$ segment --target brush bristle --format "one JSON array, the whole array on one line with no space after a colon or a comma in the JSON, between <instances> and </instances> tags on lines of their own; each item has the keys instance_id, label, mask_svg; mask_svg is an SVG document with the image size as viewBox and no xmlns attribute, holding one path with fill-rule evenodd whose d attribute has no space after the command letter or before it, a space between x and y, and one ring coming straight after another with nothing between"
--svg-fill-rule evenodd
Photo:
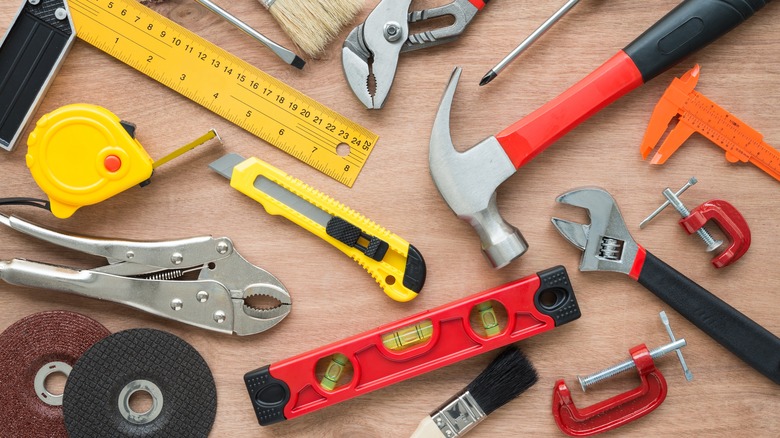
<instances>
[{"instance_id":1,"label":"brush bristle","mask_svg":"<svg viewBox=\"0 0 780 438\"><path fill-rule=\"evenodd\" d=\"M323 52L329 42L335 38L343 27L350 23L361 10L364 4L363 0L276 0L269 9L272 15L297 46L310 56L315 57Z\"/></svg>"},{"instance_id":2,"label":"brush bristle","mask_svg":"<svg viewBox=\"0 0 780 438\"><path fill-rule=\"evenodd\" d=\"M538 380L537 372L531 363L520 350L513 346L506 349L495 358L482 373L473 380L465 389L470 392L487 416L508 402L515 398L535 384Z\"/></svg>"}]
</instances>

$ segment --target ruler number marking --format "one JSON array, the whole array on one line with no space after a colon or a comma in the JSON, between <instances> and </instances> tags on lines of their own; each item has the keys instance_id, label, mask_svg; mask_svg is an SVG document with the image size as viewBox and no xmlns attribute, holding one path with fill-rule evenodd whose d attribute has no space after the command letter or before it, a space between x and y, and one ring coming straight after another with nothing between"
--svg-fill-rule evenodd
<instances>
[{"instance_id":1,"label":"ruler number marking","mask_svg":"<svg viewBox=\"0 0 780 438\"><path fill-rule=\"evenodd\" d=\"M92 21L99 25L116 34L133 44L141 48L150 53L154 56L161 59L161 60L165 60L166 58L160 55L149 48L137 42L130 38L125 34L115 29L114 29L92 17ZM116 38L115 42L118 43L120 38ZM70 6L72 7L76 4L72 4Z\"/></svg>"},{"instance_id":2,"label":"ruler number marking","mask_svg":"<svg viewBox=\"0 0 780 438\"><path fill-rule=\"evenodd\" d=\"M251 109L261 114L265 117L275 122L281 126L288 129L294 131L293 127L289 126L286 124L278 120L270 115L255 107L246 102L245 102L234 96L230 96L239 102L250 108L251 110L247 112L246 116L250 118L252 114ZM321 146L327 146L320 143L305 136L300 133L297 133L301 136L305 138L313 143L318 144Z\"/></svg>"}]
</instances>

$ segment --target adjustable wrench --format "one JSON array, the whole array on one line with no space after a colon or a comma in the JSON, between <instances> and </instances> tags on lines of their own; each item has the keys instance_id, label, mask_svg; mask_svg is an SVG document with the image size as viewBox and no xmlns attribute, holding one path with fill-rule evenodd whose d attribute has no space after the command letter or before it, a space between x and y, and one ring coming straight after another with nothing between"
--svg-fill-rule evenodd
<instances>
[{"instance_id":1,"label":"adjustable wrench","mask_svg":"<svg viewBox=\"0 0 780 438\"><path fill-rule=\"evenodd\" d=\"M587 209L591 224L581 224L553 217L552 222L561 235L583 252L580 271L612 271L627 274L664 301L724 347L775 383L780 385L780 339L755 322L659 259L634 241L627 228L615 201L609 193L599 188L584 188L571 191L558 197L558 202Z\"/></svg>"}]
</instances>

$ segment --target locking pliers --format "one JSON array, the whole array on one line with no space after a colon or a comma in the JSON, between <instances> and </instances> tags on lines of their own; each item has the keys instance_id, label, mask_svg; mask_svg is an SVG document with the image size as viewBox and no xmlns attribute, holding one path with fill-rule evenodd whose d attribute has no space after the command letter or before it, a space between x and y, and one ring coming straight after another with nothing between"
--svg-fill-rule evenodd
<instances>
[{"instance_id":1,"label":"locking pliers","mask_svg":"<svg viewBox=\"0 0 780 438\"><path fill-rule=\"evenodd\" d=\"M178 240L149 242L116 240L79 236L56 232L12 216L0 215L0 223L20 232L53 244L108 259L107 265L91 269L78 269L18 259L0 262L0 278L11 284L53 289L123 304L152 314L199 327L228 334L249 335L262 332L276 325L289 314L291 306L290 295L280 281L267 271L249 263L235 249L231 239L206 236ZM244 300L259 295L276 302L275 306L261 309L248 305Z\"/></svg>"},{"instance_id":2,"label":"locking pliers","mask_svg":"<svg viewBox=\"0 0 780 438\"><path fill-rule=\"evenodd\" d=\"M382 0L364 22L351 31L343 45L342 52L342 65L348 82L353 92L368 109L378 109L382 108L392 86L400 53L421 49L449 42L459 37L474 17L486 4L489 0L455 0L446 5L429 9L409 12L411 0ZM409 23L415 23L443 16L451 16L455 21L448 26L410 35ZM373 78L373 91L369 88Z\"/></svg>"}]
</instances>

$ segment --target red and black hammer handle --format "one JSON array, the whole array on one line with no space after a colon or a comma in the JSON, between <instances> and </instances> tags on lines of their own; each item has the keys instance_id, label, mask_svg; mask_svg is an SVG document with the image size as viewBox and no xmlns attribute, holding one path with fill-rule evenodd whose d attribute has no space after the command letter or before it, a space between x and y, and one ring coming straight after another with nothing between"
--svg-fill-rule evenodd
<instances>
[{"instance_id":1,"label":"red and black hammer handle","mask_svg":"<svg viewBox=\"0 0 780 438\"><path fill-rule=\"evenodd\" d=\"M521 167L577 125L622 96L663 72L690 54L709 44L741 23L767 4L770 0L686 0L592 73L553 100L496 135L497 139L516 168Z\"/></svg>"},{"instance_id":2,"label":"red and black hammer handle","mask_svg":"<svg viewBox=\"0 0 780 438\"><path fill-rule=\"evenodd\" d=\"M780 339L760 325L673 268L649 252L640 247L640 252L629 275L661 299L728 350L775 383L780 385Z\"/></svg>"}]
</instances>

